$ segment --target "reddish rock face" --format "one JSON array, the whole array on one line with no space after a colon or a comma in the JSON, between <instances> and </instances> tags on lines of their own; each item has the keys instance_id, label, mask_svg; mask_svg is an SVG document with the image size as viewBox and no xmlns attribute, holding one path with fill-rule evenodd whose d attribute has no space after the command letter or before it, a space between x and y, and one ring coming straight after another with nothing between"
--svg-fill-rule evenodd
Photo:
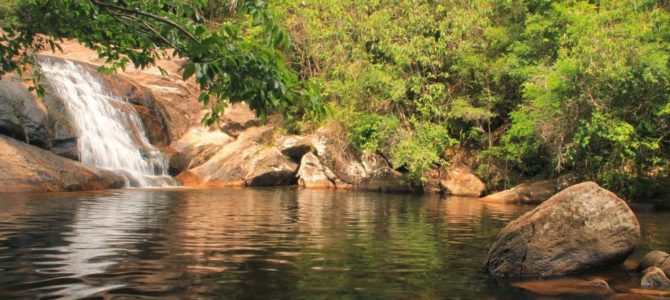
<instances>
[{"instance_id":1,"label":"reddish rock face","mask_svg":"<svg viewBox=\"0 0 670 300\"><path fill-rule=\"evenodd\" d=\"M85 165L59 156L46 150L25 144L7 137L0 136L0 155L2 159L0 166L0 192L41 192L64 191L92 190L116 188L124 187L124 179L114 173Z\"/></svg>"},{"instance_id":2,"label":"reddish rock face","mask_svg":"<svg viewBox=\"0 0 670 300\"><path fill-rule=\"evenodd\" d=\"M565 189L542 204L513 221L501 230L491 248L485 261L485 267L490 274L500 277L523 276L553 276L571 274L622 262L634 250L640 239L640 227L637 219L626 203L615 195L592 182L585 182Z\"/></svg>"},{"instance_id":3,"label":"reddish rock face","mask_svg":"<svg viewBox=\"0 0 670 300\"><path fill-rule=\"evenodd\" d=\"M442 182L441 185L445 193L449 195L471 197L479 197L484 193L486 186L470 169L464 166L455 166L447 173L447 179Z\"/></svg>"}]
</instances>

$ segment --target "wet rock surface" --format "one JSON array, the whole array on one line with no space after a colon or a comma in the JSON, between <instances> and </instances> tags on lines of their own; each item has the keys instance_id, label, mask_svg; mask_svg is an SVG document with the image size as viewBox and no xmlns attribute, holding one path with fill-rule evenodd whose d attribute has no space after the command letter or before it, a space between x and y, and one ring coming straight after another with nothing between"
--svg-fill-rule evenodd
<instances>
[{"instance_id":1,"label":"wet rock surface","mask_svg":"<svg viewBox=\"0 0 670 300\"><path fill-rule=\"evenodd\" d=\"M123 178L109 171L88 166L59 156L49 151L32 146L4 136L0 136L0 154L3 158L0 167L0 192L46 192L92 190L119 188L123 187L125 183Z\"/></svg>"},{"instance_id":2,"label":"wet rock surface","mask_svg":"<svg viewBox=\"0 0 670 300\"><path fill-rule=\"evenodd\" d=\"M485 262L486 271L497 277L533 276L556 276L576 273L595 268L609 266L622 262L635 248L640 238L640 227L636 217L625 202L612 193L603 189L593 182L584 182L570 187L560 192L539 206L511 222L501 230L490 249Z\"/></svg>"}]
</instances>

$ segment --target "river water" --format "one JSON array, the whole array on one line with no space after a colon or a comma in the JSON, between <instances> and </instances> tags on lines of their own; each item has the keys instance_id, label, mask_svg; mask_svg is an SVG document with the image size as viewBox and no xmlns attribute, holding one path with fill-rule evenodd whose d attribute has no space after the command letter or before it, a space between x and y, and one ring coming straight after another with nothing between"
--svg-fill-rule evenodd
<instances>
[{"instance_id":1,"label":"river water","mask_svg":"<svg viewBox=\"0 0 670 300\"><path fill-rule=\"evenodd\" d=\"M495 235L506 223L533 207L487 204L471 199L333 191L284 189L166 190L131 190L54 194L0 195L0 299L25 298L83 298L124 299L129 298L192 299L201 298L236 299L535 299L534 295L489 278L482 270L482 262ZM639 214L643 230L643 242L633 257L638 258L651 248L670 250L669 214Z\"/></svg>"}]
</instances>

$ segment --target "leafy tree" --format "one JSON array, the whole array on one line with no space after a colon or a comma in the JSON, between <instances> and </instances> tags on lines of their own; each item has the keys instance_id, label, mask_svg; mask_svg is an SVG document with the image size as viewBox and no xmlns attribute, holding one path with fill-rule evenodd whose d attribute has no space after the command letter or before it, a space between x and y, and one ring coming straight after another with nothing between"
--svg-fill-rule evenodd
<instances>
[{"instance_id":1,"label":"leafy tree","mask_svg":"<svg viewBox=\"0 0 670 300\"><path fill-rule=\"evenodd\" d=\"M223 14L217 12L219 25L214 30L210 30L204 20L202 10L212 5L212 1L192 0L148 1L143 0L26 0L13 7L17 22L6 22L0 37L0 75L13 71L24 72L35 62L34 53L46 47L56 50L60 39L72 38L97 51L100 56L108 60L104 69L108 71L125 68L127 62L141 68L152 65L161 57L175 56L189 58L183 69L183 79L194 77L203 92L199 98L203 105L211 109L204 120L207 125L217 121L225 106L224 99L233 102L246 101L261 117L273 110L283 111L301 100L302 88L295 74L286 67L281 49L288 46L288 38L266 11L268 4L260 0L232 1L236 4L225 6L231 10ZM34 78L39 79L39 72L34 72Z\"/></svg>"}]
</instances>

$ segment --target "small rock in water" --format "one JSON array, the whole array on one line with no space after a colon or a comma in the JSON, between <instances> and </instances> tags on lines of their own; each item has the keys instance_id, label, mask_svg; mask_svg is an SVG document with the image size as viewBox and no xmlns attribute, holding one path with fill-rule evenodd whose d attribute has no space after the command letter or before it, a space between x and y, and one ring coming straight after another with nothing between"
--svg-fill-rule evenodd
<instances>
[{"instance_id":1,"label":"small rock in water","mask_svg":"<svg viewBox=\"0 0 670 300\"><path fill-rule=\"evenodd\" d=\"M664 251L654 250L645 255L640 261L638 268L638 270L646 270L651 267L661 267L670 255Z\"/></svg>"},{"instance_id":2,"label":"small rock in water","mask_svg":"<svg viewBox=\"0 0 670 300\"><path fill-rule=\"evenodd\" d=\"M648 267L643 273L643 277L641 281L641 287L651 289L670 289L670 280L666 275L663 270L657 267Z\"/></svg>"}]
</instances>

